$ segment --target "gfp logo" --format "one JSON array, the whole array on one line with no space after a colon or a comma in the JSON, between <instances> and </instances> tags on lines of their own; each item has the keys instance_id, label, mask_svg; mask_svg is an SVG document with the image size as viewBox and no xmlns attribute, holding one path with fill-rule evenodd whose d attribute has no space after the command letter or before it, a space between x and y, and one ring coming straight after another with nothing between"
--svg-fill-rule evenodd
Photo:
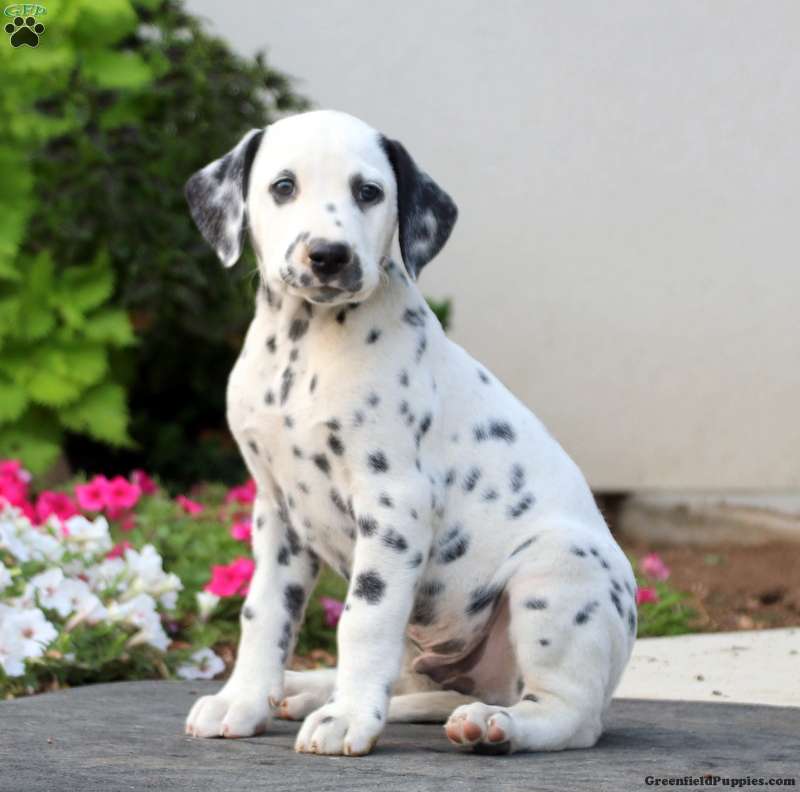
<instances>
[{"instance_id":1,"label":"gfp logo","mask_svg":"<svg viewBox=\"0 0 800 792\"><path fill-rule=\"evenodd\" d=\"M13 22L6 24L3 30L10 35L10 44L16 48L23 46L38 47L40 38L45 31L45 27L41 22L37 22L35 17L47 14L46 7L36 4L24 4L20 3L7 6L4 10L4 15L13 18Z\"/></svg>"}]
</instances>

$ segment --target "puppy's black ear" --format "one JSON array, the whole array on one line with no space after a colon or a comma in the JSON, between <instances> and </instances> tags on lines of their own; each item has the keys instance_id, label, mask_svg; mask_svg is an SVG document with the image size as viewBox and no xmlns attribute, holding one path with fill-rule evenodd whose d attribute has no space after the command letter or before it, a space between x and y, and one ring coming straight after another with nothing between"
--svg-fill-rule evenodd
<instances>
[{"instance_id":1,"label":"puppy's black ear","mask_svg":"<svg viewBox=\"0 0 800 792\"><path fill-rule=\"evenodd\" d=\"M406 267L412 278L416 278L420 270L437 255L449 237L457 218L457 207L448 194L443 190L425 173L420 170L401 143L381 136L380 141L393 169L397 184L398 221L400 250Z\"/></svg>"},{"instance_id":2,"label":"puppy's black ear","mask_svg":"<svg viewBox=\"0 0 800 792\"><path fill-rule=\"evenodd\" d=\"M246 199L251 166L262 139L264 130L254 129L248 132L233 149L221 158L214 161L190 177L185 186L185 194L192 217L204 238L215 251L224 265L229 268L239 259L244 244L245 230Z\"/></svg>"}]
</instances>

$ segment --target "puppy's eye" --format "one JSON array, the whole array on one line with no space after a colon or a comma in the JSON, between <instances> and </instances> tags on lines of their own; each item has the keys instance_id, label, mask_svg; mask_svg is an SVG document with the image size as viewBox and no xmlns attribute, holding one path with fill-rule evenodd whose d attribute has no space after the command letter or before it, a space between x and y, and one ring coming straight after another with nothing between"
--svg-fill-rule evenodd
<instances>
[{"instance_id":1,"label":"puppy's eye","mask_svg":"<svg viewBox=\"0 0 800 792\"><path fill-rule=\"evenodd\" d=\"M285 201L289 199L294 195L296 188L296 184L293 178L287 177L281 177L272 183L270 187L270 191L277 201Z\"/></svg>"},{"instance_id":2,"label":"puppy's eye","mask_svg":"<svg viewBox=\"0 0 800 792\"><path fill-rule=\"evenodd\" d=\"M360 188L358 194L359 200L364 203L374 203L382 194L380 189L375 183L364 183Z\"/></svg>"}]
</instances>

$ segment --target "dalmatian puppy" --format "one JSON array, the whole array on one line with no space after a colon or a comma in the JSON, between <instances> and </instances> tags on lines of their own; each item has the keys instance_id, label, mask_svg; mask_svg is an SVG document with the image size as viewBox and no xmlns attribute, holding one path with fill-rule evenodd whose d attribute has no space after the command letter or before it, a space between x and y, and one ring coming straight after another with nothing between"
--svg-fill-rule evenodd
<instances>
[{"instance_id":1,"label":"dalmatian puppy","mask_svg":"<svg viewBox=\"0 0 800 792\"><path fill-rule=\"evenodd\" d=\"M403 146L347 114L319 111L297 115L248 133L234 149L189 178L186 193L194 221L227 267L236 263L249 233L261 280L252 321L227 389L227 420L257 487L252 539L256 568L241 615L242 636L234 672L219 693L199 699L189 713L185 730L196 737L245 737L267 729L272 716L303 720L295 750L321 754L365 755L371 751L388 720L446 722L446 735L456 746L493 752L559 750L593 745L601 734L603 717L631 651L636 631L635 583L630 564L613 539L578 468L539 422L489 371L447 338L416 284L418 274L446 243L458 214L450 197L418 167ZM350 582L338 631L338 668L300 673L284 670L323 561ZM396 227L403 264L389 258Z\"/></svg>"}]
</instances>

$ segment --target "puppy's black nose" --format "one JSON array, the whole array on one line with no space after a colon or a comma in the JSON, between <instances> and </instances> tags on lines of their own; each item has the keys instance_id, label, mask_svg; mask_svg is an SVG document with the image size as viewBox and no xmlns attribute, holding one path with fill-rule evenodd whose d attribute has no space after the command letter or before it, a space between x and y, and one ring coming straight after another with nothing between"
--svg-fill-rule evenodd
<instances>
[{"instance_id":1,"label":"puppy's black nose","mask_svg":"<svg viewBox=\"0 0 800 792\"><path fill-rule=\"evenodd\" d=\"M315 239L310 242L308 248L308 255L311 260L311 267L314 274L321 278L330 278L340 273L346 264L351 260L352 252L348 244L340 242L333 242L322 239Z\"/></svg>"}]
</instances>

